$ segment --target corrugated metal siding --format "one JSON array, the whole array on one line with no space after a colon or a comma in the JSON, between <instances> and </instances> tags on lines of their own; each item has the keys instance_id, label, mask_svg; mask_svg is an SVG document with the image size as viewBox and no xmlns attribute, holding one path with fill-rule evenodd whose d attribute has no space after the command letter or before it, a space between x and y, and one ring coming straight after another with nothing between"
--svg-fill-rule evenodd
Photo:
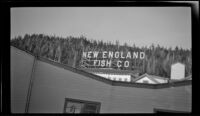
<instances>
[{"instance_id":1,"label":"corrugated metal siding","mask_svg":"<svg viewBox=\"0 0 200 116\"><path fill-rule=\"evenodd\" d=\"M39 60L37 60L34 74L35 78L31 94L29 112L32 113L62 113L63 111L65 98L82 99L80 100L96 101L101 103L100 113L153 113L153 109L156 108L172 110L191 111L191 85L186 85L182 86L158 89L144 88L124 86L119 85L115 86L99 81L65 69ZM11 88L12 112L24 112L26 98L30 76L31 68L33 62L33 58L26 54L21 51L16 50L12 50L11 55Z\"/></svg>"},{"instance_id":2,"label":"corrugated metal siding","mask_svg":"<svg viewBox=\"0 0 200 116\"><path fill-rule=\"evenodd\" d=\"M159 108L167 109L171 110L186 111L191 111L191 93L186 91L186 88L191 90L191 85L187 86L173 87L162 89L158 89L155 93L155 97L154 95L156 106L154 107Z\"/></svg>"},{"instance_id":3,"label":"corrugated metal siding","mask_svg":"<svg viewBox=\"0 0 200 116\"><path fill-rule=\"evenodd\" d=\"M77 99L88 100L98 101L102 103L102 109L101 109L103 112L103 107L109 102L105 100L107 96L109 96L110 92L109 87L110 89L110 85L97 81L93 79L89 78L83 76L61 68L56 67L46 63L38 61L37 68L35 74L36 77L35 82L33 88L33 92L31 98L30 108L30 112L46 112L44 111L51 112L61 113L63 112L64 104L64 100L66 97L71 98Z\"/></svg>"},{"instance_id":4,"label":"corrugated metal siding","mask_svg":"<svg viewBox=\"0 0 200 116\"><path fill-rule=\"evenodd\" d=\"M156 108L170 109L184 111L191 111L191 95L185 91L185 86L169 88L158 89L138 88L130 87L112 86L96 80L91 79L82 75L54 66L44 62L38 61L36 71L36 75L35 73L36 78L33 89L31 100L30 108L29 112L45 112L62 113L64 106L64 98L71 98L85 100L89 100L94 101L101 102L101 106L100 113L120 113L122 112L127 113L139 113L144 112L149 113L153 113L153 109Z\"/></svg>"},{"instance_id":5,"label":"corrugated metal siding","mask_svg":"<svg viewBox=\"0 0 200 116\"><path fill-rule=\"evenodd\" d=\"M27 53L20 50L14 47L11 47L11 112L16 113L24 113L25 111L26 100L28 89L29 84L31 75L34 58L32 55L27 54Z\"/></svg>"}]
</instances>

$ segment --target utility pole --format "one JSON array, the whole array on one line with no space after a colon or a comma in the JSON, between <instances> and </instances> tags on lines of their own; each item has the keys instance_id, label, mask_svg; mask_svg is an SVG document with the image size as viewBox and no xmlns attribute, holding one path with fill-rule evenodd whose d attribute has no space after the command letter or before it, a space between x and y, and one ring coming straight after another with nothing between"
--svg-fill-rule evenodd
<instances>
[{"instance_id":1,"label":"utility pole","mask_svg":"<svg viewBox=\"0 0 200 116\"><path fill-rule=\"evenodd\" d=\"M29 109L31 95L34 82L35 78L34 72L35 74L35 69L38 57L41 57L39 56L41 51L41 45L39 51L34 57L34 58L32 70L29 84L27 96L26 104L25 109L25 113L28 113Z\"/></svg>"}]
</instances>

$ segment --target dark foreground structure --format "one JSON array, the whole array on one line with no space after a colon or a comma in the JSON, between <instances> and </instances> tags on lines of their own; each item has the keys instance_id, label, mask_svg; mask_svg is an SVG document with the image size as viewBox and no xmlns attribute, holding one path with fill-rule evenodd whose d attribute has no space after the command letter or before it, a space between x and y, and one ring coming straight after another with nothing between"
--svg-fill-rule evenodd
<instances>
[{"instance_id":1,"label":"dark foreground structure","mask_svg":"<svg viewBox=\"0 0 200 116\"><path fill-rule=\"evenodd\" d=\"M103 78L78 69L66 66L62 64L39 57L36 57L27 52L11 46L11 112L14 113L143 113L166 112L191 112L192 102L191 84L191 80L182 81L176 82L172 82L164 84L147 84L141 83L119 82L114 81Z\"/></svg>"}]
</instances>

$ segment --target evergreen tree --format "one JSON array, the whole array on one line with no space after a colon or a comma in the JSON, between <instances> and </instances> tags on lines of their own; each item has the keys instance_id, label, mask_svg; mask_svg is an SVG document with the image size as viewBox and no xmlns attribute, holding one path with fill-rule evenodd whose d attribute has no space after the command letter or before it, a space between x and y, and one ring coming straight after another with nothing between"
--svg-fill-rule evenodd
<instances>
[{"instance_id":1,"label":"evergreen tree","mask_svg":"<svg viewBox=\"0 0 200 116\"><path fill-rule=\"evenodd\" d=\"M145 59L130 59L130 67L126 68L120 68L126 70L133 70L140 69L141 73L146 73L170 78L171 63L172 64L176 62L180 62L184 63L186 68L185 70L186 76L191 75L192 73L192 57L191 53L192 49L185 50L176 46L174 50L171 48L165 48L158 45L156 47L153 43L149 48L145 47L136 47L134 43L132 48L125 43L123 45L119 45L119 40L114 43L92 40L88 40L85 36L75 37L69 36L65 38L59 37L40 34L34 34L30 35L25 33L24 37L20 36L11 39L11 45L30 52L37 56L38 55L42 57L51 59L70 66L77 68L80 66L82 59L82 52L85 51L123 51L125 55L128 52L141 51L145 52ZM114 67L112 68L117 68L116 61L119 60L125 61L125 59L113 59L113 63Z\"/></svg>"}]
</instances>

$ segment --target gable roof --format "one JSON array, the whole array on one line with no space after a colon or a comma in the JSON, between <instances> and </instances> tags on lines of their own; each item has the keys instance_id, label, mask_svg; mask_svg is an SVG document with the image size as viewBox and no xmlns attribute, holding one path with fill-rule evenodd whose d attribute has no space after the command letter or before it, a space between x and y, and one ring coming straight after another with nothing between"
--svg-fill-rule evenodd
<instances>
[{"instance_id":1,"label":"gable roof","mask_svg":"<svg viewBox=\"0 0 200 116\"><path fill-rule=\"evenodd\" d=\"M133 79L133 82L135 82L145 77L146 77L157 84L161 83L155 79L159 79L166 80L166 81L170 79L162 77L159 76L151 75L150 75L146 73L142 75L137 78Z\"/></svg>"},{"instance_id":2,"label":"gable roof","mask_svg":"<svg viewBox=\"0 0 200 116\"><path fill-rule=\"evenodd\" d=\"M159 84L159 82L153 78L146 77L147 78L153 82L153 83L158 84ZM136 81L133 82L136 82L145 78L145 77L144 77L140 79Z\"/></svg>"},{"instance_id":3,"label":"gable roof","mask_svg":"<svg viewBox=\"0 0 200 116\"><path fill-rule=\"evenodd\" d=\"M50 60L49 59L38 56L34 56L36 55L30 53L30 52L23 50L13 46L10 46L15 48L17 49L30 54L38 60L49 64L57 67L62 68L66 70L71 71L78 74L82 75L87 78L90 78L95 80L100 81L104 83L108 84L112 86L117 86L132 87L143 88L156 89L172 87L173 85L173 87L178 86L191 85L191 80L186 80L175 82L158 84L154 84L138 83L127 82L119 81L115 81L108 79L102 77L88 72L86 71L75 68L72 67L64 64L61 64L61 63Z\"/></svg>"}]
</instances>

